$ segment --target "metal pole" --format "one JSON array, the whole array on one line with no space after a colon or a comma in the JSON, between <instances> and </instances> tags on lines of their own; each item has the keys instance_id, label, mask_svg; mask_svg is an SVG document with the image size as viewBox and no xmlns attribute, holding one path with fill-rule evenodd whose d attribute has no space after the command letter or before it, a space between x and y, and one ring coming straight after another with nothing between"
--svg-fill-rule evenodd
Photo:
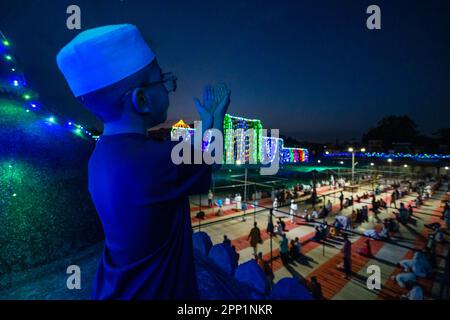
<instances>
[{"instance_id":1,"label":"metal pole","mask_svg":"<svg viewBox=\"0 0 450 320\"><path fill-rule=\"evenodd\" d=\"M272 250L273 252L272 236L272 232L270 232L270 262L271 272L273 275L273 255ZM269 213L270 215L270 219L273 226L273 209L270 209ZM271 231L273 231L272 229Z\"/></svg>"},{"instance_id":2,"label":"metal pole","mask_svg":"<svg viewBox=\"0 0 450 320\"><path fill-rule=\"evenodd\" d=\"M352 186L354 183L354 177L355 161L355 154L353 150L352 155Z\"/></svg>"},{"instance_id":3,"label":"metal pole","mask_svg":"<svg viewBox=\"0 0 450 320\"><path fill-rule=\"evenodd\" d=\"M249 169L245 168L245 177L244 192L244 201L247 201L247 170Z\"/></svg>"}]
</instances>

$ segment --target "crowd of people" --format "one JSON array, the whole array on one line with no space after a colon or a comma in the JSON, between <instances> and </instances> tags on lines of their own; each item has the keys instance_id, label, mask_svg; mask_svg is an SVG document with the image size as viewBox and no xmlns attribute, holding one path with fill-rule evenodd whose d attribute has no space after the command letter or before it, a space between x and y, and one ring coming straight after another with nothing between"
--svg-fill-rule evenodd
<instances>
[{"instance_id":1,"label":"crowd of people","mask_svg":"<svg viewBox=\"0 0 450 320\"><path fill-rule=\"evenodd\" d=\"M348 216L337 214L331 224L327 218L333 213L333 204L330 199L317 209L314 204L310 212L306 206L302 214L298 215L298 206L294 199L298 196L297 190L306 188L292 188L276 190L272 193L273 201L273 207L268 217L267 232L270 236L278 238L279 257L283 265L287 266L305 258L302 252L302 244L298 237L288 238L286 224L283 217L276 217L274 224L273 213L280 207L289 205L290 222L294 223L298 217L304 218L306 222L322 221L316 223L313 241L322 242L334 238L342 242L342 262L335 267L343 271L343 277L349 279L352 274L352 244L346 230L353 229L358 225L369 221L369 210L373 211L376 217L381 212L390 208L397 209L381 221L377 218L378 222L374 224L373 229L365 230L363 234L367 237L363 246L355 251L360 255L372 258L372 239L390 239L400 231L400 226L416 225L418 219L414 215L414 208L420 208L427 199L431 198L433 191L431 187L423 184L417 184L413 186L409 183L402 185L393 183L385 186L378 185L368 192L358 193L345 198L342 191L338 198L341 209L363 203ZM413 259L398 262L403 271L393 278L400 287L408 290L400 299L423 299L423 292L421 287L417 282L417 278L429 277L436 262L436 244L445 241L445 232L440 223L435 222L424 226L430 229L425 248L414 255ZM274 276L269 259L265 259L262 252L257 247L263 243L261 231L255 221L248 237L255 259L262 270L268 282L273 283ZM314 276L307 284L313 296L317 299L322 299L321 285ZM448 230L450 223L450 204L446 202L442 213L442 217ZM405 196L417 191L417 197L412 201L407 203L400 200ZM379 195L383 192L389 192L390 202ZM211 205L212 197L208 193L208 204ZM223 241L231 246L229 239L225 237ZM238 261L240 256L232 245Z\"/></svg>"}]
</instances>

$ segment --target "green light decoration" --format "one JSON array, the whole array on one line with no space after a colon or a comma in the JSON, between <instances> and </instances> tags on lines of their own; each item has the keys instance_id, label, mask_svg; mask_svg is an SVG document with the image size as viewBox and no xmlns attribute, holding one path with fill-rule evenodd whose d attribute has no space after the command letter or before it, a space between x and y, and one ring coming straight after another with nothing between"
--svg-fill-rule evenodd
<instances>
[{"instance_id":1,"label":"green light decoration","mask_svg":"<svg viewBox=\"0 0 450 320\"><path fill-rule=\"evenodd\" d=\"M29 114L32 110L34 113L38 112L43 115L45 121L50 124L57 124L56 118L53 116L46 115L42 105L38 104L38 101L31 101L35 99L37 95L32 90L28 90L22 87L26 87L25 82L19 82L16 77L17 77L16 71L17 69L16 63L16 59L14 59L13 55L8 52L2 56L4 59L12 64L10 69L7 69L13 74L11 74L14 80L12 83L19 91L19 96L24 100L28 102L29 101L29 105L25 105L24 111ZM93 134L80 125L74 124L71 122L65 122L58 114L58 118L61 120L60 124L62 127L64 123L70 123L67 127L75 126L75 127L80 129L80 131L75 132L77 136L84 138L88 138L95 141L99 140L99 136ZM1 42L5 47L9 47L10 43L0 30L0 36Z\"/></svg>"}]
</instances>

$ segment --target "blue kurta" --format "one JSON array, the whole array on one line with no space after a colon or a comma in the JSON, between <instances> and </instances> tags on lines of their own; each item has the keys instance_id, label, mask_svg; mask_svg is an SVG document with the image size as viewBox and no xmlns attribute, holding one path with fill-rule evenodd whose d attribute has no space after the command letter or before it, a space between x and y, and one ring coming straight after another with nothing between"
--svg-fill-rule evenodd
<instances>
[{"instance_id":1,"label":"blue kurta","mask_svg":"<svg viewBox=\"0 0 450 320\"><path fill-rule=\"evenodd\" d=\"M188 195L208 191L211 177L211 166L203 165L174 165L171 159L171 151L176 142L168 141L156 141L139 134L122 134L100 137L89 163L89 190L102 223L105 235L105 245L93 286L93 299L198 299L193 257L191 219Z\"/></svg>"}]
</instances>

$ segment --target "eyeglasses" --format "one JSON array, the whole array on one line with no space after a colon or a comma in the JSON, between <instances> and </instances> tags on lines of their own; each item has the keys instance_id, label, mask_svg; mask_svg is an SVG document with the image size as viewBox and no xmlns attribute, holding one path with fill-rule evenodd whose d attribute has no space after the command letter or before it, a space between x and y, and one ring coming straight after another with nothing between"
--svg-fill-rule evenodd
<instances>
[{"instance_id":1,"label":"eyeglasses","mask_svg":"<svg viewBox=\"0 0 450 320\"><path fill-rule=\"evenodd\" d=\"M163 84L165 88L168 93L173 92L175 92L177 87L177 78L172 72L168 72L166 73L162 73L161 76L161 80L154 82L149 83L143 86L147 87L159 84Z\"/></svg>"},{"instance_id":2,"label":"eyeglasses","mask_svg":"<svg viewBox=\"0 0 450 320\"><path fill-rule=\"evenodd\" d=\"M155 85L162 84L167 92L167 93L174 92L176 91L177 85L177 78L172 72L168 72L166 73L162 73L161 76L161 80L153 82L148 83L139 87L143 88L150 87ZM131 94L134 89L132 89L125 93L123 97L125 97Z\"/></svg>"}]
</instances>

